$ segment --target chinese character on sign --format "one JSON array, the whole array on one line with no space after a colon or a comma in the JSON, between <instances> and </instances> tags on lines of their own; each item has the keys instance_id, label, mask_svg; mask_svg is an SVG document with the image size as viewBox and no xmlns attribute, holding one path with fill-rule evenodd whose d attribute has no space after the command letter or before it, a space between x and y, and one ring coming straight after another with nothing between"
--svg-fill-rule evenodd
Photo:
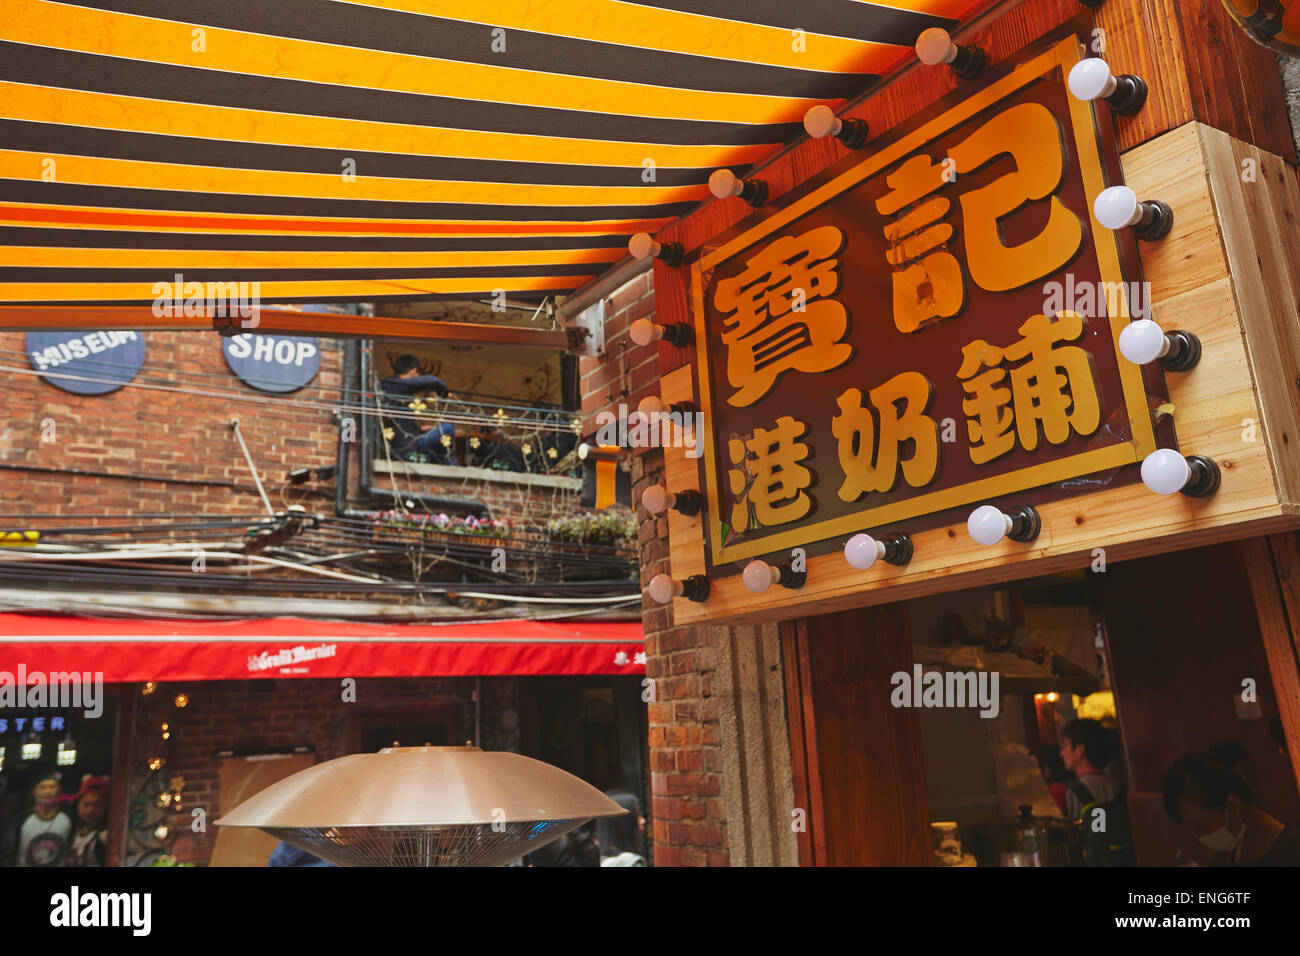
<instances>
[{"instance_id":1,"label":"chinese character on sign","mask_svg":"<svg viewBox=\"0 0 1300 956\"><path fill-rule=\"evenodd\" d=\"M767 395L784 372L794 370L812 373L829 371L850 360L853 347L842 341L848 330L848 317L844 306L830 298L839 288L838 255L844 244L844 231L832 226L821 226L797 236L783 236L763 247L737 276L717 282L713 305L723 317L722 343L727 347L727 378L737 391L726 400L735 407L747 407Z\"/></svg>"},{"instance_id":2,"label":"chinese character on sign","mask_svg":"<svg viewBox=\"0 0 1300 956\"><path fill-rule=\"evenodd\" d=\"M959 260L945 245L953 234L952 224L936 222L950 213L950 201L945 197L936 197L920 201L946 184L942 166L932 162L928 155L919 154L906 161L885 180L891 191L876 201L878 211L885 215L898 215L883 231L889 244L886 257L893 268L893 318L898 331L910 333L932 320L957 315L965 301L965 289Z\"/></svg>"},{"instance_id":3,"label":"chinese character on sign","mask_svg":"<svg viewBox=\"0 0 1300 956\"><path fill-rule=\"evenodd\" d=\"M623 666L629 663L629 657L625 651L617 651L614 657L614 663L618 666Z\"/></svg>"},{"instance_id":4,"label":"chinese character on sign","mask_svg":"<svg viewBox=\"0 0 1300 956\"><path fill-rule=\"evenodd\" d=\"M884 229L889 264L893 267L893 313L896 329L909 333L934 320L955 316L965 306L966 292L959 259L947 246L955 228L943 220L952 209L948 198L930 195L959 180L957 175L975 172L1002 156L1011 156L1015 168L985 185L965 190L960 196L966 268L978 288L994 293L1018 288L1055 271L1073 257L1084 240L1083 222L1053 194L1062 184L1065 167L1060 125L1048 108L1033 102L1017 105L994 116L950 150L944 163L936 163L924 152L907 159L885 180L891 190L876 202L878 212L895 218ZM1013 246L1004 244L1002 220L1033 201L1049 199L1044 226L1032 237Z\"/></svg>"},{"instance_id":5,"label":"chinese character on sign","mask_svg":"<svg viewBox=\"0 0 1300 956\"><path fill-rule=\"evenodd\" d=\"M1058 344L1078 340L1083 332L1083 321L1076 313L1062 312L1054 320L1042 314L1030 317L1019 329L1022 339L1002 349L981 340L973 341L963 348L963 360L957 374L968 397L962 401L971 442L970 457L978 465L1011 451L1018 437L1021 447L1032 452L1037 446L1039 422L1049 444L1059 445L1069 440L1072 431L1085 436L1093 433L1100 424L1100 408L1096 382L1089 354L1081 347ZM1001 365L1023 361L1020 365L1005 370ZM1009 374L1010 388L1003 386Z\"/></svg>"},{"instance_id":6,"label":"chinese character on sign","mask_svg":"<svg viewBox=\"0 0 1300 956\"><path fill-rule=\"evenodd\" d=\"M732 464L740 467L729 469L729 485L735 503L732 510L732 527L741 532L749 527L749 511L750 507L759 526L767 526L800 520L809 512L812 503L805 490L812 482L812 472L799 463L810 455L809 445L797 440L808 430L805 424L789 416L777 418L774 429L756 428L750 440L732 439L729 443L729 456Z\"/></svg>"},{"instance_id":7,"label":"chinese character on sign","mask_svg":"<svg viewBox=\"0 0 1300 956\"><path fill-rule=\"evenodd\" d=\"M837 399L841 412L832 419L832 431L837 440L837 454L846 478L837 492L842 500L852 502L868 492L887 492L895 486L900 465L906 484L919 488L933 480L939 465L939 436L937 423L924 414L933 394L932 384L923 374L904 371L868 393L876 415L862 404L862 392L856 388L847 389ZM912 455L900 463L900 447L910 439L915 443Z\"/></svg>"}]
</instances>

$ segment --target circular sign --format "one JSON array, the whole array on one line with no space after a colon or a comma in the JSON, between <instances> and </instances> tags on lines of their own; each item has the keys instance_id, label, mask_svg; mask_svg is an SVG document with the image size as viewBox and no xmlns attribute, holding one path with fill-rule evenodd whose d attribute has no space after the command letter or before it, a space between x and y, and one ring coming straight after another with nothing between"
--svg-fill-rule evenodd
<instances>
[{"instance_id":1,"label":"circular sign","mask_svg":"<svg viewBox=\"0 0 1300 956\"><path fill-rule=\"evenodd\" d=\"M309 384L320 369L320 346L315 337L284 336L243 333L224 339L222 347L227 364L240 379L255 389L271 392L291 392Z\"/></svg>"},{"instance_id":2,"label":"circular sign","mask_svg":"<svg viewBox=\"0 0 1300 956\"><path fill-rule=\"evenodd\" d=\"M39 372L51 372L51 376L40 376L48 383L69 392L82 395L97 395L115 391L133 379L142 368L145 357L145 342L142 332L102 330L86 332L31 332L26 334L25 347L31 366Z\"/></svg>"}]
</instances>

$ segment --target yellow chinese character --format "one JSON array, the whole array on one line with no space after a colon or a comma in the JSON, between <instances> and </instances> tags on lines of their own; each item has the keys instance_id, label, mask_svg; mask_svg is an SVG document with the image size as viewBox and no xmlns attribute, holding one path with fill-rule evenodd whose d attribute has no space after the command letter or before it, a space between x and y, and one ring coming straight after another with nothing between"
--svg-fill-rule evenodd
<instances>
[{"instance_id":1,"label":"yellow chinese character","mask_svg":"<svg viewBox=\"0 0 1300 956\"><path fill-rule=\"evenodd\" d=\"M914 442L913 452L901 465L904 480L910 487L920 487L930 482L937 472L939 457L938 423L924 414L934 393L930 381L918 372L903 372L870 391L869 397L876 414L862 405L862 392L856 388L847 389L837 399L841 412L832 419L832 431L837 440L839 461L846 477L837 494L842 500L851 502L868 492L887 492L895 486L900 466L900 447L910 439Z\"/></svg>"},{"instance_id":2,"label":"yellow chinese character","mask_svg":"<svg viewBox=\"0 0 1300 956\"><path fill-rule=\"evenodd\" d=\"M947 250L946 244L953 234L953 226L941 221L950 211L950 201L944 197L935 197L917 202L951 181L945 178L943 164L934 164L928 155L920 154L905 161L885 180L891 190L876 201L877 211L896 218L883 229L888 245L886 256L894 271L892 277L894 322L899 331L910 333L933 320L955 316L965 304L965 288L960 265L956 256Z\"/></svg>"},{"instance_id":3,"label":"yellow chinese character","mask_svg":"<svg viewBox=\"0 0 1300 956\"><path fill-rule=\"evenodd\" d=\"M746 268L738 276L718 281L713 304L723 316L722 340L728 351L728 380L737 390L727 401L735 407L747 407L765 396L784 372L792 370L816 373L836 368L851 359L852 347L842 341L848 330L848 314L841 304L828 298L839 289L838 255L844 243L844 233L834 226L822 226L796 236L779 237L746 262Z\"/></svg>"},{"instance_id":4,"label":"yellow chinese character","mask_svg":"<svg viewBox=\"0 0 1300 956\"><path fill-rule=\"evenodd\" d=\"M799 463L811 454L807 444L796 440L808 430L805 424L789 416L777 418L774 429L756 428L750 440L732 439L729 443L729 456L732 464L741 467L729 469L729 486L736 501L732 511L732 527L740 531L749 527L749 510L751 506L758 525L767 526L799 520L810 511L811 501L805 490L813 480L811 471Z\"/></svg>"},{"instance_id":5,"label":"yellow chinese character","mask_svg":"<svg viewBox=\"0 0 1300 956\"><path fill-rule=\"evenodd\" d=\"M1003 350L990 346L985 340L975 340L963 348L963 360L957 374L967 395L962 404L967 420L971 460L977 464L983 464L1012 450L1015 446L1014 417L1011 407L1011 391L1003 386L1007 372L999 366L1003 359ZM978 375L974 373L987 366L990 370Z\"/></svg>"},{"instance_id":6,"label":"yellow chinese character","mask_svg":"<svg viewBox=\"0 0 1300 956\"><path fill-rule=\"evenodd\" d=\"M1082 347L1057 345L1081 338L1084 321L1075 313L1063 312L1054 320L1042 314L1030 317L1019 329L1021 339L1002 350L978 339L965 347L958 375L969 398L962 401L968 420L972 462L983 463L1006 453L1012 446L1009 428L1012 416L1020 446L1032 452L1037 447L1039 422L1047 442L1058 446L1069 440L1072 430L1079 435L1091 435L1100 425L1100 406L1090 356ZM999 387L1005 375L1001 363L1024 362L1010 369L1010 389ZM977 376L983 366L993 370Z\"/></svg>"},{"instance_id":7,"label":"yellow chinese character","mask_svg":"<svg viewBox=\"0 0 1300 956\"><path fill-rule=\"evenodd\" d=\"M979 129L948 151L959 175L974 172L1001 156L1008 155L1015 161L1015 170L1002 175L986 185L961 192L966 267L977 286L993 293L1015 289L1051 273L1071 260L1082 244L1084 233L1082 222L1053 194L1060 186L1065 169L1060 125L1047 107L1033 102L1016 105L988 119ZM1034 201L1050 197L1045 223L1035 236L1010 246L1003 242L1003 218Z\"/></svg>"}]
</instances>

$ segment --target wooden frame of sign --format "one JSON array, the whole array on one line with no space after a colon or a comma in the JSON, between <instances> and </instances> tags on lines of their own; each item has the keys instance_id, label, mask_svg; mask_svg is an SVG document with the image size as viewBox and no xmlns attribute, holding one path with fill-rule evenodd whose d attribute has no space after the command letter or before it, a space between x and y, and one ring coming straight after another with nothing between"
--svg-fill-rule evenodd
<instances>
[{"instance_id":1,"label":"wooden frame of sign","mask_svg":"<svg viewBox=\"0 0 1300 956\"><path fill-rule=\"evenodd\" d=\"M1280 158L1193 121L1126 152L1121 156L1125 182L1142 198L1159 198L1174 208L1173 230L1161 241L1140 246L1144 277L1150 284L1151 315L1165 330L1182 329L1199 336L1204 354L1194 370L1165 376L1181 452L1211 457L1221 467L1222 485L1211 497L1161 496L1132 484L1040 504L1043 531L1031 544L1005 540L990 548L972 541L963 522L913 533L914 558L902 568L879 561L866 572L850 568L839 551L807 557L807 581L797 590L775 585L761 595L749 592L738 573L709 573L711 590L705 603L676 598L673 617L677 625L781 620L1080 568L1105 568L1104 563L1300 527L1300 206L1300 188L1294 170ZM671 574L679 579L706 572L702 519L669 512ZM665 448L665 482L672 491L702 488L700 461L671 446ZM691 365L663 375L660 394L664 402L701 401Z\"/></svg>"}]
</instances>

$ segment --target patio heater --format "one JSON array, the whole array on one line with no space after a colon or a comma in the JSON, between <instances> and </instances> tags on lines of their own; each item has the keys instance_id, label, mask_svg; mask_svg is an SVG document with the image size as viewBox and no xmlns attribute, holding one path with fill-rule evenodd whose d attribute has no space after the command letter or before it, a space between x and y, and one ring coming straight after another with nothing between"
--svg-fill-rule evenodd
<instances>
[{"instance_id":1,"label":"patio heater","mask_svg":"<svg viewBox=\"0 0 1300 956\"><path fill-rule=\"evenodd\" d=\"M592 818L622 815L626 810L581 779L544 762L508 752L485 752L474 746L389 747L374 754L348 755L307 768L264 789L215 822L220 826L254 827L339 866L499 866L561 836Z\"/></svg>"}]
</instances>

